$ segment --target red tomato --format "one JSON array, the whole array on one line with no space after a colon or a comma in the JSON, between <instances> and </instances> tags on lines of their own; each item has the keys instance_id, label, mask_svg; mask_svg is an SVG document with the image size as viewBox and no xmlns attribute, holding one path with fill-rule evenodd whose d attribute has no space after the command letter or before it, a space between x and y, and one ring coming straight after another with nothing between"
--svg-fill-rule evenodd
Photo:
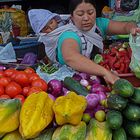
<instances>
[{"instance_id":1,"label":"red tomato","mask_svg":"<svg viewBox=\"0 0 140 140\"><path fill-rule=\"evenodd\" d=\"M27 73L23 71L18 71L16 74L15 78L14 78L16 82L20 84L20 85L24 87L24 86L28 86L29 85L29 81Z\"/></svg>"},{"instance_id":2,"label":"red tomato","mask_svg":"<svg viewBox=\"0 0 140 140\"><path fill-rule=\"evenodd\" d=\"M27 96L28 96L33 93L36 93L42 91L42 89L38 87L31 87L29 90L28 94L27 92Z\"/></svg>"},{"instance_id":3,"label":"red tomato","mask_svg":"<svg viewBox=\"0 0 140 140\"><path fill-rule=\"evenodd\" d=\"M6 87L9 83L11 80L9 77L1 77L0 80L0 85L3 85L1 86Z\"/></svg>"},{"instance_id":4,"label":"red tomato","mask_svg":"<svg viewBox=\"0 0 140 140\"><path fill-rule=\"evenodd\" d=\"M5 93L8 95L12 98L21 93L22 93L22 89L20 85L15 82L14 83L13 81L9 83L5 88Z\"/></svg>"},{"instance_id":5,"label":"red tomato","mask_svg":"<svg viewBox=\"0 0 140 140\"><path fill-rule=\"evenodd\" d=\"M32 81L31 85L35 87L39 87L40 88L44 91L47 91L48 87L47 83L45 83L47 82L42 79L37 79L33 81Z\"/></svg>"},{"instance_id":6,"label":"red tomato","mask_svg":"<svg viewBox=\"0 0 140 140\"><path fill-rule=\"evenodd\" d=\"M24 86L23 91L22 93L25 97L29 95L27 93L29 92L30 88L29 86L25 87Z\"/></svg>"},{"instance_id":7,"label":"red tomato","mask_svg":"<svg viewBox=\"0 0 140 140\"><path fill-rule=\"evenodd\" d=\"M17 95L13 98L19 99L21 102L23 104L25 100L25 97L24 96L20 94L21 95Z\"/></svg>"},{"instance_id":8,"label":"red tomato","mask_svg":"<svg viewBox=\"0 0 140 140\"><path fill-rule=\"evenodd\" d=\"M1 77L5 76L4 71L0 71L0 77Z\"/></svg>"},{"instance_id":9,"label":"red tomato","mask_svg":"<svg viewBox=\"0 0 140 140\"><path fill-rule=\"evenodd\" d=\"M1 84L0 87L0 96L4 94L4 88Z\"/></svg>"},{"instance_id":10,"label":"red tomato","mask_svg":"<svg viewBox=\"0 0 140 140\"><path fill-rule=\"evenodd\" d=\"M10 96L9 96L5 94L4 94L0 96L0 99L10 99Z\"/></svg>"},{"instance_id":11,"label":"red tomato","mask_svg":"<svg viewBox=\"0 0 140 140\"><path fill-rule=\"evenodd\" d=\"M37 79L40 79L39 75L35 73L28 75L29 77L29 83L33 83L31 82Z\"/></svg>"},{"instance_id":12,"label":"red tomato","mask_svg":"<svg viewBox=\"0 0 140 140\"><path fill-rule=\"evenodd\" d=\"M15 70L11 76L10 77L14 82L16 75L18 71L19 70Z\"/></svg>"},{"instance_id":13,"label":"red tomato","mask_svg":"<svg viewBox=\"0 0 140 140\"><path fill-rule=\"evenodd\" d=\"M31 74L35 73L35 70L30 67L28 67L24 70L27 74Z\"/></svg>"},{"instance_id":14,"label":"red tomato","mask_svg":"<svg viewBox=\"0 0 140 140\"><path fill-rule=\"evenodd\" d=\"M10 69L6 69L4 72L5 76L10 77L11 77L13 73L17 71L17 70L12 68Z\"/></svg>"}]
</instances>

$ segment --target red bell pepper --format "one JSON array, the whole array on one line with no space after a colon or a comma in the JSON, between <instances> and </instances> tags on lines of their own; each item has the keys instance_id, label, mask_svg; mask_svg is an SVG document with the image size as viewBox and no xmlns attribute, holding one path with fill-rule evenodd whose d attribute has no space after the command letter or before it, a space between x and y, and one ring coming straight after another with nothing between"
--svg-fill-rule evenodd
<instances>
[{"instance_id":1,"label":"red bell pepper","mask_svg":"<svg viewBox=\"0 0 140 140\"><path fill-rule=\"evenodd\" d=\"M123 63L124 61L124 56L119 58L120 63Z\"/></svg>"},{"instance_id":2,"label":"red bell pepper","mask_svg":"<svg viewBox=\"0 0 140 140\"><path fill-rule=\"evenodd\" d=\"M119 69L121 65L120 62L121 61L117 61L113 66L115 69Z\"/></svg>"},{"instance_id":3,"label":"red bell pepper","mask_svg":"<svg viewBox=\"0 0 140 140\"><path fill-rule=\"evenodd\" d=\"M124 63L128 63L129 65L130 61L130 59L127 55L125 56L124 57Z\"/></svg>"},{"instance_id":4,"label":"red bell pepper","mask_svg":"<svg viewBox=\"0 0 140 140\"><path fill-rule=\"evenodd\" d=\"M127 55L127 51L126 50L122 50L120 51L119 52L117 56L119 57L117 58L119 58Z\"/></svg>"},{"instance_id":5,"label":"red bell pepper","mask_svg":"<svg viewBox=\"0 0 140 140\"><path fill-rule=\"evenodd\" d=\"M116 55L115 57L110 56L109 59L109 66L112 68L114 64L117 60L117 59Z\"/></svg>"},{"instance_id":6,"label":"red bell pepper","mask_svg":"<svg viewBox=\"0 0 140 140\"><path fill-rule=\"evenodd\" d=\"M129 63L125 63L125 66L124 73L128 73L129 71Z\"/></svg>"},{"instance_id":7,"label":"red bell pepper","mask_svg":"<svg viewBox=\"0 0 140 140\"><path fill-rule=\"evenodd\" d=\"M122 63L121 62L120 67L119 69L121 73L123 73L125 69L125 65L126 64Z\"/></svg>"}]
</instances>

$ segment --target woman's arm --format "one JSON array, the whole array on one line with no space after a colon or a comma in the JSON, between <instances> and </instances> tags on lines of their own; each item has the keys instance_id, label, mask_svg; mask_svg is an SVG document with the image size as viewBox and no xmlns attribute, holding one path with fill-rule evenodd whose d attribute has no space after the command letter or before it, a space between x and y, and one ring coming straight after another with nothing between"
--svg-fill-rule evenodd
<instances>
[{"instance_id":1,"label":"woman's arm","mask_svg":"<svg viewBox=\"0 0 140 140\"><path fill-rule=\"evenodd\" d=\"M63 42L62 47L62 53L65 63L74 69L81 72L85 72L90 74L104 77L104 79L108 82L112 84L119 78L111 72L106 69L103 67L95 63L91 60L84 56L80 54L79 49L78 43L73 39L67 39Z\"/></svg>"},{"instance_id":2,"label":"woman's arm","mask_svg":"<svg viewBox=\"0 0 140 140\"><path fill-rule=\"evenodd\" d=\"M110 20L107 32L108 35L112 35L123 34L131 34L129 33L135 34L137 31L140 32L140 28L138 28L137 24L133 22L123 22Z\"/></svg>"}]
</instances>

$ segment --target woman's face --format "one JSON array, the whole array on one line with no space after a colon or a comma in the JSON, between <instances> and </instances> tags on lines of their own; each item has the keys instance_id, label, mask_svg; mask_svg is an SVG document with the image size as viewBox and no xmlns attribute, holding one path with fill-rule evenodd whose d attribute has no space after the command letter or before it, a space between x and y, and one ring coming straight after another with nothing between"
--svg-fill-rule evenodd
<instances>
[{"instance_id":1,"label":"woman's face","mask_svg":"<svg viewBox=\"0 0 140 140\"><path fill-rule=\"evenodd\" d=\"M56 29L58 26L58 24L56 20L55 19L51 19L48 23L41 31L41 32L45 33L49 33Z\"/></svg>"},{"instance_id":2,"label":"woman's face","mask_svg":"<svg viewBox=\"0 0 140 140\"><path fill-rule=\"evenodd\" d=\"M78 5L76 9L75 9L71 18L77 28L83 31L88 31L94 26L96 18L96 10L94 6L92 4L83 2L82 3Z\"/></svg>"}]
</instances>

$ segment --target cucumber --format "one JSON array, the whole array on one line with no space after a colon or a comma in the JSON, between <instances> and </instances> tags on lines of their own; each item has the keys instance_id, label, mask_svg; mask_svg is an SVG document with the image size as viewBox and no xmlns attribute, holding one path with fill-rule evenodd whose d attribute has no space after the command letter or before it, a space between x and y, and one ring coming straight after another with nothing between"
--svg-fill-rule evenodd
<instances>
[{"instance_id":1,"label":"cucumber","mask_svg":"<svg viewBox=\"0 0 140 140\"><path fill-rule=\"evenodd\" d=\"M129 137L132 137L140 139L140 121L129 121L127 120L124 126L125 129L127 134L131 136Z\"/></svg>"},{"instance_id":2,"label":"cucumber","mask_svg":"<svg viewBox=\"0 0 140 140\"><path fill-rule=\"evenodd\" d=\"M83 86L77 81L73 78L71 77L65 77L63 82L67 89L68 88L70 90L75 92L79 95L87 96L89 93L88 89Z\"/></svg>"},{"instance_id":3,"label":"cucumber","mask_svg":"<svg viewBox=\"0 0 140 140\"><path fill-rule=\"evenodd\" d=\"M121 112L113 110L109 110L106 115L106 120L108 124L111 129L115 130L120 128L123 122L123 118L121 114Z\"/></svg>"},{"instance_id":4,"label":"cucumber","mask_svg":"<svg viewBox=\"0 0 140 140\"><path fill-rule=\"evenodd\" d=\"M112 88L115 92L116 93L123 97L127 98L132 96L134 92L134 88L132 84L127 80L125 79L121 79L121 78L117 80L114 84Z\"/></svg>"},{"instance_id":5,"label":"cucumber","mask_svg":"<svg viewBox=\"0 0 140 140\"><path fill-rule=\"evenodd\" d=\"M113 109L121 111L122 110L126 107L128 100L127 99L120 96L116 94L110 94L108 98L107 99L107 105L109 109Z\"/></svg>"},{"instance_id":6,"label":"cucumber","mask_svg":"<svg viewBox=\"0 0 140 140\"><path fill-rule=\"evenodd\" d=\"M139 140L139 138L128 137L128 139L126 140Z\"/></svg>"},{"instance_id":7,"label":"cucumber","mask_svg":"<svg viewBox=\"0 0 140 140\"><path fill-rule=\"evenodd\" d=\"M133 103L140 104L140 89L139 88L135 88L134 90L134 94L130 97L130 99Z\"/></svg>"},{"instance_id":8,"label":"cucumber","mask_svg":"<svg viewBox=\"0 0 140 140\"><path fill-rule=\"evenodd\" d=\"M125 131L122 127L118 129L113 131L113 139L111 140L127 140L127 136Z\"/></svg>"},{"instance_id":9,"label":"cucumber","mask_svg":"<svg viewBox=\"0 0 140 140\"><path fill-rule=\"evenodd\" d=\"M123 115L124 115L126 119L133 121L135 121L140 120L140 107L138 105L132 104L128 104L127 106L123 111Z\"/></svg>"}]
</instances>

